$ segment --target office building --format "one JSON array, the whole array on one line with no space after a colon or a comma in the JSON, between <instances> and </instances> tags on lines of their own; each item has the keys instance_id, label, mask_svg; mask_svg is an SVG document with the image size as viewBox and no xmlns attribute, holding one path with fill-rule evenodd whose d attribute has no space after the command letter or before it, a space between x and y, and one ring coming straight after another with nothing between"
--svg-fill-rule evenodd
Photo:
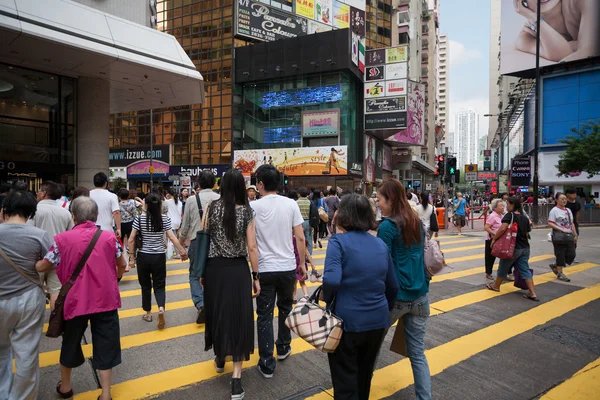
<instances>
[{"instance_id":1,"label":"office building","mask_svg":"<svg viewBox=\"0 0 600 400\"><path fill-rule=\"evenodd\" d=\"M468 109L470 110L460 110L455 116L454 147L454 152L457 158L457 165L460 170L467 164L474 164L478 163L479 131L479 115L475 111Z\"/></svg>"}]
</instances>

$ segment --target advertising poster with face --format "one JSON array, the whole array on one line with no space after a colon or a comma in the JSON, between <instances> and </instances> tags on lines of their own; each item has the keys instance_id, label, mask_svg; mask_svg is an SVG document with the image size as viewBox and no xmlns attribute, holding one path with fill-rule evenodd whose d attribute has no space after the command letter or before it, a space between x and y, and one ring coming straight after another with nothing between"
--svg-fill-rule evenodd
<instances>
[{"instance_id":1,"label":"advertising poster with face","mask_svg":"<svg viewBox=\"0 0 600 400\"><path fill-rule=\"evenodd\" d=\"M363 174L365 182L374 182L376 175L376 147L375 140L372 136L364 135L364 147L365 151L363 167Z\"/></svg>"}]
</instances>

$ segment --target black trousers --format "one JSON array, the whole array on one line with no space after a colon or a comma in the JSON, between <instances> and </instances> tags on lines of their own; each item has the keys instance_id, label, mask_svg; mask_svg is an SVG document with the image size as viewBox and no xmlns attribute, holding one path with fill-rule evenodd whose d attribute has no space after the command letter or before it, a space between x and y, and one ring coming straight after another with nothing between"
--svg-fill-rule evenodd
<instances>
[{"instance_id":1,"label":"black trousers","mask_svg":"<svg viewBox=\"0 0 600 400\"><path fill-rule=\"evenodd\" d=\"M491 244L492 240L490 239L485 241L485 268L486 274L491 275L493 271L493 266L495 262L496 258L491 253Z\"/></svg>"},{"instance_id":2,"label":"black trousers","mask_svg":"<svg viewBox=\"0 0 600 400\"><path fill-rule=\"evenodd\" d=\"M285 321L292 309L294 288L296 279L295 268L294 270L282 272L272 272L262 273L259 275L261 291L256 300L257 308L257 322L258 344L260 358L259 363L263 368L272 372L276 366L276 361L273 355L274 338L273 321L273 312L276 301L279 313L278 320L278 338L276 344L278 354L284 354L289 348L292 339L290 329L285 325Z\"/></svg>"},{"instance_id":3,"label":"black trousers","mask_svg":"<svg viewBox=\"0 0 600 400\"><path fill-rule=\"evenodd\" d=\"M334 400L368 400L370 392L371 382L375 365L380 348L385 335L386 329L380 329L364 332L344 332L340 343L334 353L329 353L328 357L334 391Z\"/></svg>"},{"instance_id":4,"label":"black trousers","mask_svg":"<svg viewBox=\"0 0 600 400\"><path fill-rule=\"evenodd\" d=\"M576 246L574 242L570 242L568 243L553 243L554 251L556 259L556 266L563 267L567 265L571 265L576 257Z\"/></svg>"},{"instance_id":5,"label":"black trousers","mask_svg":"<svg viewBox=\"0 0 600 400\"><path fill-rule=\"evenodd\" d=\"M158 307L164 307L166 300L165 288L166 282L166 253L156 254L149 254L139 252L137 260L138 278L142 292L142 309L147 312L151 310L151 294L153 288Z\"/></svg>"}]
</instances>

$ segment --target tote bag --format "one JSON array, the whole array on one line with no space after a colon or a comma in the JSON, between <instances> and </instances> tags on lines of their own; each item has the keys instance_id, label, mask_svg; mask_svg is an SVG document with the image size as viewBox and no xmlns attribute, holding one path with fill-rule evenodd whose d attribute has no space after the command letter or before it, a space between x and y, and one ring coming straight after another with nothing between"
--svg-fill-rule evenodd
<instances>
[{"instance_id":1,"label":"tote bag","mask_svg":"<svg viewBox=\"0 0 600 400\"><path fill-rule=\"evenodd\" d=\"M514 213L511 213L511 222L508 227L508 228L500 238L495 242L491 252L492 256L496 257L500 259L512 259L514 255L515 248L517 236L518 226L516 222L514 222Z\"/></svg>"},{"instance_id":2,"label":"tote bag","mask_svg":"<svg viewBox=\"0 0 600 400\"><path fill-rule=\"evenodd\" d=\"M196 242L196 250L194 255L195 261L193 264L193 270L190 271L191 275L196 278L203 278L206 268L210 246L210 236L208 230L208 215L204 215L200 200L199 199L199 195L195 195L202 223L202 229L197 232L195 240ZM210 210L210 204L206 213L208 214Z\"/></svg>"}]
</instances>

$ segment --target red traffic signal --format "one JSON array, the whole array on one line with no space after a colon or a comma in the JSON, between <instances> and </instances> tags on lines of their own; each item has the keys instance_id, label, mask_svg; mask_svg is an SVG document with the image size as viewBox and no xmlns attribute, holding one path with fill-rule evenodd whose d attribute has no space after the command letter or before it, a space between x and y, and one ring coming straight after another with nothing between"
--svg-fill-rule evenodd
<instances>
[{"instance_id":1,"label":"red traffic signal","mask_svg":"<svg viewBox=\"0 0 600 400\"><path fill-rule=\"evenodd\" d=\"M439 155L438 157L437 155L437 161L442 162L444 161L444 157L443 155Z\"/></svg>"}]
</instances>

